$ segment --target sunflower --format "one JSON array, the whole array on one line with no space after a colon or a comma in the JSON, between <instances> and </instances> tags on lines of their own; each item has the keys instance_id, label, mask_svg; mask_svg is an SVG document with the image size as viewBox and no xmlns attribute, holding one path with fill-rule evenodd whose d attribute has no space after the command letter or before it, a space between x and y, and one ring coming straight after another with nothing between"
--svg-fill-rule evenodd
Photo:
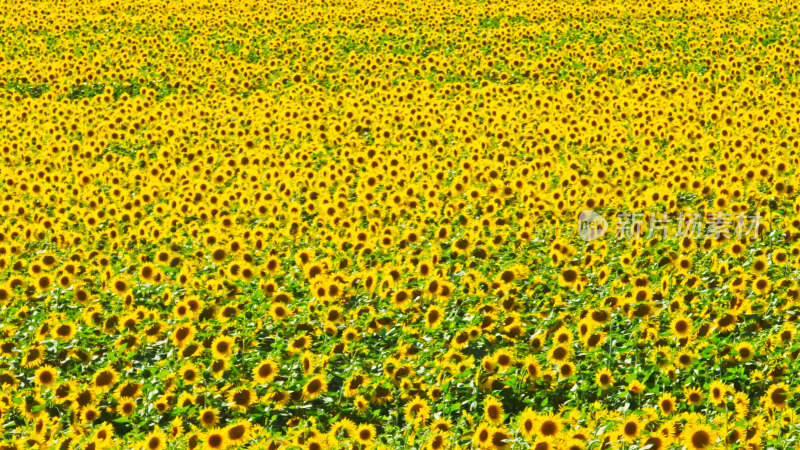
<instances>
[{"instance_id":1,"label":"sunflower","mask_svg":"<svg viewBox=\"0 0 800 450\"><path fill-rule=\"evenodd\" d=\"M669 365L671 361L671 353L669 348L662 346L656 346L652 351L649 358L659 369L663 369Z\"/></svg>"},{"instance_id":2,"label":"sunflower","mask_svg":"<svg viewBox=\"0 0 800 450\"><path fill-rule=\"evenodd\" d=\"M177 399L176 404L178 408L188 408L197 404L197 396L187 391L182 391Z\"/></svg>"},{"instance_id":3,"label":"sunflower","mask_svg":"<svg viewBox=\"0 0 800 450\"><path fill-rule=\"evenodd\" d=\"M152 281L157 274L157 270L155 266L151 264L147 263L142 265L139 269L139 279L146 281Z\"/></svg>"},{"instance_id":4,"label":"sunflower","mask_svg":"<svg viewBox=\"0 0 800 450\"><path fill-rule=\"evenodd\" d=\"M177 327L172 335L172 341L174 346L179 348L183 348L187 346L194 338L195 334L195 327L189 324L185 324Z\"/></svg>"},{"instance_id":5,"label":"sunflower","mask_svg":"<svg viewBox=\"0 0 800 450\"><path fill-rule=\"evenodd\" d=\"M32 422L37 418L48 413L42 410L46 402L38 395L33 395L22 398L21 404L17 407L20 414L27 422ZM75 420L86 423L88 421L82 417L81 411L74 411L74 416ZM90 413L88 418L92 421L96 419L98 415L96 414ZM95 412L98 411L92 407L88 407L83 409L89 409Z\"/></svg>"},{"instance_id":6,"label":"sunflower","mask_svg":"<svg viewBox=\"0 0 800 450\"><path fill-rule=\"evenodd\" d=\"M107 367L96 372L93 378L92 384L95 389L99 392L104 392L110 390L113 386L118 380L118 374L112 367Z\"/></svg>"},{"instance_id":7,"label":"sunflower","mask_svg":"<svg viewBox=\"0 0 800 450\"><path fill-rule=\"evenodd\" d=\"M659 407L663 414L669 415L675 412L677 405L676 400L674 396L668 393L665 393L660 396L658 403Z\"/></svg>"},{"instance_id":8,"label":"sunflower","mask_svg":"<svg viewBox=\"0 0 800 450\"><path fill-rule=\"evenodd\" d=\"M433 433L439 434L443 434L448 435L452 433L453 429L453 423L448 418L441 417L431 422L430 429Z\"/></svg>"},{"instance_id":9,"label":"sunflower","mask_svg":"<svg viewBox=\"0 0 800 450\"><path fill-rule=\"evenodd\" d=\"M160 396L153 401L153 406L155 410L162 414L166 413L173 405L173 401L174 395L169 394L165 394Z\"/></svg>"},{"instance_id":10,"label":"sunflower","mask_svg":"<svg viewBox=\"0 0 800 450\"><path fill-rule=\"evenodd\" d=\"M693 363L695 359L695 355L693 351L689 349L684 348L680 350L676 356L674 361L675 365L681 368L686 368L690 367Z\"/></svg>"},{"instance_id":11,"label":"sunflower","mask_svg":"<svg viewBox=\"0 0 800 450\"><path fill-rule=\"evenodd\" d=\"M554 444L554 439L537 439L534 443L530 448L534 450L553 450L556 448Z\"/></svg>"},{"instance_id":12,"label":"sunflower","mask_svg":"<svg viewBox=\"0 0 800 450\"><path fill-rule=\"evenodd\" d=\"M575 287L579 283L580 279L580 273L578 269L573 267L564 267L561 271L559 275L558 282L560 286L570 288Z\"/></svg>"},{"instance_id":13,"label":"sunflower","mask_svg":"<svg viewBox=\"0 0 800 450\"><path fill-rule=\"evenodd\" d=\"M182 417L175 417L171 422L169 428L168 435L169 439L174 440L184 435L184 423Z\"/></svg>"},{"instance_id":14,"label":"sunflower","mask_svg":"<svg viewBox=\"0 0 800 450\"><path fill-rule=\"evenodd\" d=\"M360 413L365 413L369 408L370 402L364 395L359 395L353 400L353 404Z\"/></svg>"},{"instance_id":15,"label":"sunflower","mask_svg":"<svg viewBox=\"0 0 800 450\"><path fill-rule=\"evenodd\" d=\"M306 440L305 445L303 448L305 450L322 450L328 448L326 441L320 438L315 437L311 437Z\"/></svg>"},{"instance_id":16,"label":"sunflower","mask_svg":"<svg viewBox=\"0 0 800 450\"><path fill-rule=\"evenodd\" d=\"M753 260L750 268L752 273L759 274L759 275L767 271L768 267L769 267L769 263L765 255L760 255Z\"/></svg>"},{"instance_id":17,"label":"sunflower","mask_svg":"<svg viewBox=\"0 0 800 450\"><path fill-rule=\"evenodd\" d=\"M587 334L586 338L582 340L583 344L590 350L598 348L599 346L603 344L607 336L607 334L603 332L594 332L596 333Z\"/></svg>"},{"instance_id":18,"label":"sunflower","mask_svg":"<svg viewBox=\"0 0 800 450\"><path fill-rule=\"evenodd\" d=\"M276 362L270 359L265 359L260 362L253 370L253 376L256 382L263 384L267 384L273 381L278 374L278 366Z\"/></svg>"},{"instance_id":19,"label":"sunflower","mask_svg":"<svg viewBox=\"0 0 800 450\"><path fill-rule=\"evenodd\" d=\"M329 435L333 441L350 439L355 437L357 429L357 425L349 419L343 418L332 424L329 433Z\"/></svg>"},{"instance_id":20,"label":"sunflower","mask_svg":"<svg viewBox=\"0 0 800 450\"><path fill-rule=\"evenodd\" d=\"M186 384L191 385L197 382L201 379L202 375L201 369L192 362L187 362L179 369L178 374L180 379Z\"/></svg>"},{"instance_id":21,"label":"sunflower","mask_svg":"<svg viewBox=\"0 0 800 450\"><path fill-rule=\"evenodd\" d=\"M770 386L765 395L765 404L772 409L782 410L787 409L787 401L790 399L791 391L786 383L781 383Z\"/></svg>"},{"instance_id":22,"label":"sunflower","mask_svg":"<svg viewBox=\"0 0 800 450\"><path fill-rule=\"evenodd\" d=\"M215 450L224 449L229 446L229 442L227 441L226 432L218 428L214 428L206 432L201 436L200 441L204 450Z\"/></svg>"},{"instance_id":23,"label":"sunflower","mask_svg":"<svg viewBox=\"0 0 800 450\"><path fill-rule=\"evenodd\" d=\"M774 264L780 267L784 266L788 262L789 258L787 252L781 249L778 249L773 252L771 257L773 264Z\"/></svg>"},{"instance_id":24,"label":"sunflower","mask_svg":"<svg viewBox=\"0 0 800 450\"><path fill-rule=\"evenodd\" d=\"M116 277L109 282L109 287L112 292L120 296L124 296L130 290L131 286L130 282L124 277Z\"/></svg>"},{"instance_id":25,"label":"sunflower","mask_svg":"<svg viewBox=\"0 0 800 450\"><path fill-rule=\"evenodd\" d=\"M134 400L130 398L122 398L118 403L115 410L120 416L127 417L131 415L135 412L136 408L136 404Z\"/></svg>"},{"instance_id":26,"label":"sunflower","mask_svg":"<svg viewBox=\"0 0 800 450\"><path fill-rule=\"evenodd\" d=\"M356 396L358 393L360 388L367 385L368 378L365 374L357 373L350 376L345 382L344 386L345 390L344 392L345 396L350 397Z\"/></svg>"},{"instance_id":27,"label":"sunflower","mask_svg":"<svg viewBox=\"0 0 800 450\"><path fill-rule=\"evenodd\" d=\"M567 379L573 376L576 372L576 366L570 362L566 362L558 367L558 371L559 379Z\"/></svg>"},{"instance_id":28,"label":"sunflower","mask_svg":"<svg viewBox=\"0 0 800 450\"><path fill-rule=\"evenodd\" d=\"M69 341L75 336L77 327L72 323L67 322L63 323L57 324L52 328L52 336L55 338L65 342Z\"/></svg>"},{"instance_id":29,"label":"sunflower","mask_svg":"<svg viewBox=\"0 0 800 450\"><path fill-rule=\"evenodd\" d=\"M311 346L311 338L304 334L297 337L291 341L288 348L290 352L294 353L298 353L303 351L307 349Z\"/></svg>"},{"instance_id":30,"label":"sunflower","mask_svg":"<svg viewBox=\"0 0 800 450\"><path fill-rule=\"evenodd\" d=\"M216 379L221 379L225 372L229 369L230 363L227 359L214 359L207 368L209 369Z\"/></svg>"},{"instance_id":31,"label":"sunflower","mask_svg":"<svg viewBox=\"0 0 800 450\"><path fill-rule=\"evenodd\" d=\"M355 440L359 443L363 445L371 445L376 436L376 430L374 425L370 424L363 424L358 426L355 432Z\"/></svg>"},{"instance_id":32,"label":"sunflower","mask_svg":"<svg viewBox=\"0 0 800 450\"><path fill-rule=\"evenodd\" d=\"M270 315L274 321L279 322L287 317L291 316L292 312L288 307L281 303L275 303L270 306Z\"/></svg>"},{"instance_id":33,"label":"sunflower","mask_svg":"<svg viewBox=\"0 0 800 450\"><path fill-rule=\"evenodd\" d=\"M250 439L251 431L251 423L246 420L241 420L226 427L224 431L227 441L234 445L244 443Z\"/></svg>"},{"instance_id":34,"label":"sunflower","mask_svg":"<svg viewBox=\"0 0 800 450\"><path fill-rule=\"evenodd\" d=\"M716 440L716 435L709 425L694 423L688 425L681 435L684 445L691 450L699 450L714 447Z\"/></svg>"},{"instance_id":35,"label":"sunflower","mask_svg":"<svg viewBox=\"0 0 800 450\"><path fill-rule=\"evenodd\" d=\"M553 364L559 364L568 361L572 355L572 351L569 345L561 344L553 347L548 353L548 360Z\"/></svg>"},{"instance_id":36,"label":"sunflower","mask_svg":"<svg viewBox=\"0 0 800 450\"><path fill-rule=\"evenodd\" d=\"M502 372L508 370L514 366L515 360L513 352L507 348L503 348L494 353L494 360L498 367L498 370Z\"/></svg>"},{"instance_id":37,"label":"sunflower","mask_svg":"<svg viewBox=\"0 0 800 450\"><path fill-rule=\"evenodd\" d=\"M142 444L142 449L153 450L161 450L166 448L167 442L167 437L165 433L161 430L157 428L146 436Z\"/></svg>"},{"instance_id":38,"label":"sunflower","mask_svg":"<svg viewBox=\"0 0 800 450\"><path fill-rule=\"evenodd\" d=\"M736 355L736 359L740 362L745 363L750 361L754 358L755 354L755 350L752 344L748 342L742 342L735 346Z\"/></svg>"},{"instance_id":39,"label":"sunflower","mask_svg":"<svg viewBox=\"0 0 800 450\"><path fill-rule=\"evenodd\" d=\"M607 368L601 368L596 372L595 377L595 381L598 386L599 387L604 390L610 388L615 382L612 372Z\"/></svg>"},{"instance_id":40,"label":"sunflower","mask_svg":"<svg viewBox=\"0 0 800 450\"><path fill-rule=\"evenodd\" d=\"M767 277L763 276L759 276L752 280L752 289L757 293L763 296L769 293L771 289L772 285L770 281Z\"/></svg>"},{"instance_id":41,"label":"sunflower","mask_svg":"<svg viewBox=\"0 0 800 450\"><path fill-rule=\"evenodd\" d=\"M465 235L460 237L453 239L450 245L450 249L456 256L461 255L467 255L475 248L475 244L472 240L469 235Z\"/></svg>"},{"instance_id":42,"label":"sunflower","mask_svg":"<svg viewBox=\"0 0 800 450\"><path fill-rule=\"evenodd\" d=\"M0 340L0 359L10 358L14 356L17 352L17 343L12 340ZM10 334L13 334L9 328L4 330L0 330L0 337L6 337ZM4 373L1 370L0 373Z\"/></svg>"},{"instance_id":43,"label":"sunflower","mask_svg":"<svg viewBox=\"0 0 800 450\"><path fill-rule=\"evenodd\" d=\"M35 373L34 378L35 383L39 386L44 387L50 387L57 381L58 371L51 366L47 365L38 368Z\"/></svg>"},{"instance_id":44,"label":"sunflower","mask_svg":"<svg viewBox=\"0 0 800 450\"><path fill-rule=\"evenodd\" d=\"M687 337L691 334L692 328L692 320L685 316L680 316L675 318L671 322L670 327L670 331L678 337L681 338Z\"/></svg>"},{"instance_id":45,"label":"sunflower","mask_svg":"<svg viewBox=\"0 0 800 450\"><path fill-rule=\"evenodd\" d=\"M435 329L441 324L444 319L445 312L444 309L438 306L430 306L425 314L425 326L430 329Z\"/></svg>"},{"instance_id":46,"label":"sunflower","mask_svg":"<svg viewBox=\"0 0 800 450\"><path fill-rule=\"evenodd\" d=\"M308 400L312 400L322 394L327 392L327 383L325 377L322 375L317 375L308 381L303 388L302 393L304 399L308 401Z\"/></svg>"},{"instance_id":47,"label":"sunflower","mask_svg":"<svg viewBox=\"0 0 800 450\"><path fill-rule=\"evenodd\" d=\"M257 399L257 395L255 391L246 387L241 387L231 391L228 396L228 400L230 404L230 408L235 411L246 412Z\"/></svg>"},{"instance_id":48,"label":"sunflower","mask_svg":"<svg viewBox=\"0 0 800 450\"><path fill-rule=\"evenodd\" d=\"M93 438L104 446L111 444L114 438L114 429L111 423L104 423L97 428L93 434Z\"/></svg>"},{"instance_id":49,"label":"sunflower","mask_svg":"<svg viewBox=\"0 0 800 450\"><path fill-rule=\"evenodd\" d=\"M221 359L226 360L232 356L234 348L234 338L227 336L219 336L213 340L211 347L212 355L217 359Z\"/></svg>"},{"instance_id":50,"label":"sunflower","mask_svg":"<svg viewBox=\"0 0 800 450\"><path fill-rule=\"evenodd\" d=\"M531 381L535 381L540 377L541 373L541 368L539 363L535 356L529 354L523 361L523 366L525 370L526 375Z\"/></svg>"},{"instance_id":51,"label":"sunflower","mask_svg":"<svg viewBox=\"0 0 800 450\"><path fill-rule=\"evenodd\" d=\"M449 440L446 435L438 434L434 434L426 443L423 450L441 450L447 448L450 446Z\"/></svg>"},{"instance_id":52,"label":"sunflower","mask_svg":"<svg viewBox=\"0 0 800 450\"><path fill-rule=\"evenodd\" d=\"M732 241L727 247L726 252L731 256L735 258L739 258L744 254L746 250L746 246L742 243L737 241Z\"/></svg>"},{"instance_id":53,"label":"sunflower","mask_svg":"<svg viewBox=\"0 0 800 450\"><path fill-rule=\"evenodd\" d=\"M511 447L512 435L504 429L500 428L493 428L491 435L491 448L500 450L501 449L507 449Z\"/></svg>"},{"instance_id":54,"label":"sunflower","mask_svg":"<svg viewBox=\"0 0 800 450\"><path fill-rule=\"evenodd\" d=\"M725 443L730 446L734 446L738 444L744 440L746 436L746 432L743 428L735 427L729 430L727 435L725 438Z\"/></svg>"},{"instance_id":55,"label":"sunflower","mask_svg":"<svg viewBox=\"0 0 800 450\"><path fill-rule=\"evenodd\" d=\"M220 419L218 410L212 407L206 407L199 411L199 421L202 426L206 428L210 428L216 426Z\"/></svg>"},{"instance_id":56,"label":"sunflower","mask_svg":"<svg viewBox=\"0 0 800 450\"><path fill-rule=\"evenodd\" d=\"M220 247L216 249L212 252L210 256L212 261L216 263L222 263L227 258L228 254L225 248Z\"/></svg>"},{"instance_id":57,"label":"sunflower","mask_svg":"<svg viewBox=\"0 0 800 450\"><path fill-rule=\"evenodd\" d=\"M656 435L651 435L642 441L641 448L645 448L648 450L661 450L665 448L669 445L666 439Z\"/></svg>"},{"instance_id":58,"label":"sunflower","mask_svg":"<svg viewBox=\"0 0 800 450\"><path fill-rule=\"evenodd\" d=\"M714 380L709 386L708 391L709 395L709 399L714 405L719 406L725 403L727 394L729 393L730 389L727 385L718 380Z\"/></svg>"},{"instance_id":59,"label":"sunflower","mask_svg":"<svg viewBox=\"0 0 800 450\"><path fill-rule=\"evenodd\" d=\"M700 404L703 398L703 393L701 389L694 387L685 387L683 391L684 391L684 397L686 401L689 405L696 405Z\"/></svg>"},{"instance_id":60,"label":"sunflower","mask_svg":"<svg viewBox=\"0 0 800 450\"><path fill-rule=\"evenodd\" d=\"M51 425L52 421L50 417L47 413L44 413L39 415L36 419L33 425L33 432L34 436L39 437L46 437L46 434L51 431L48 427ZM110 424L105 424L100 427L110 428Z\"/></svg>"},{"instance_id":61,"label":"sunflower","mask_svg":"<svg viewBox=\"0 0 800 450\"><path fill-rule=\"evenodd\" d=\"M3 387L3 391L10 392L15 391L19 385L19 379L15 376L13 372L6 370L0 370L0 387ZM68 388L69 388L69 385L64 385Z\"/></svg>"},{"instance_id":62,"label":"sunflower","mask_svg":"<svg viewBox=\"0 0 800 450\"><path fill-rule=\"evenodd\" d=\"M117 398L136 398L142 395L142 383L132 381L128 381L123 383L115 389L114 396Z\"/></svg>"},{"instance_id":63,"label":"sunflower","mask_svg":"<svg viewBox=\"0 0 800 450\"><path fill-rule=\"evenodd\" d=\"M427 401L417 396L415 396L404 408L406 422L414 424L424 424L430 416L430 408Z\"/></svg>"},{"instance_id":64,"label":"sunflower","mask_svg":"<svg viewBox=\"0 0 800 450\"><path fill-rule=\"evenodd\" d=\"M49 275L45 274L40 274L33 284L36 290L42 293L46 293L53 287L54 281Z\"/></svg>"},{"instance_id":65,"label":"sunflower","mask_svg":"<svg viewBox=\"0 0 800 450\"><path fill-rule=\"evenodd\" d=\"M413 299L411 294L408 290L402 289L398 290L391 294L391 299L392 305L403 310L407 308L411 303Z\"/></svg>"},{"instance_id":66,"label":"sunflower","mask_svg":"<svg viewBox=\"0 0 800 450\"><path fill-rule=\"evenodd\" d=\"M357 342L360 338L359 332L356 328L352 327L348 327L344 330L343 330L341 335L345 342Z\"/></svg>"},{"instance_id":67,"label":"sunflower","mask_svg":"<svg viewBox=\"0 0 800 450\"><path fill-rule=\"evenodd\" d=\"M548 439L553 438L563 431L564 423L561 417L553 414L546 414L539 417L535 429L535 434L539 437Z\"/></svg>"},{"instance_id":68,"label":"sunflower","mask_svg":"<svg viewBox=\"0 0 800 450\"><path fill-rule=\"evenodd\" d=\"M505 416L502 402L496 398L492 396L488 396L484 401L484 416L490 423L495 424L501 424Z\"/></svg>"},{"instance_id":69,"label":"sunflower","mask_svg":"<svg viewBox=\"0 0 800 450\"><path fill-rule=\"evenodd\" d=\"M34 346L25 351L24 355L22 359L21 365L26 368L35 368L42 364L44 360L45 354L45 347L40 345Z\"/></svg>"},{"instance_id":70,"label":"sunflower","mask_svg":"<svg viewBox=\"0 0 800 450\"><path fill-rule=\"evenodd\" d=\"M0 305L3 305L10 301L14 293L12 289L4 284L5 283L0 283Z\"/></svg>"},{"instance_id":71,"label":"sunflower","mask_svg":"<svg viewBox=\"0 0 800 450\"><path fill-rule=\"evenodd\" d=\"M492 431L490 427L486 424L483 423L478 426L473 434L473 442L476 447L481 448L489 448L491 444Z\"/></svg>"},{"instance_id":72,"label":"sunflower","mask_svg":"<svg viewBox=\"0 0 800 450\"><path fill-rule=\"evenodd\" d=\"M531 440L535 434L537 422L537 414L531 409L527 407L519 417L519 430L523 437L527 440Z\"/></svg>"},{"instance_id":73,"label":"sunflower","mask_svg":"<svg viewBox=\"0 0 800 450\"><path fill-rule=\"evenodd\" d=\"M640 420L636 418L632 418L622 421L619 427L619 432L626 441L630 442L637 438L640 434L642 430L643 426Z\"/></svg>"},{"instance_id":74,"label":"sunflower","mask_svg":"<svg viewBox=\"0 0 800 450\"><path fill-rule=\"evenodd\" d=\"M643 394L646 389L646 386L638 380L634 379L629 382L629 383L627 387L628 391L632 392L631 393L639 395Z\"/></svg>"},{"instance_id":75,"label":"sunflower","mask_svg":"<svg viewBox=\"0 0 800 450\"><path fill-rule=\"evenodd\" d=\"M306 351L301 357L301 366L304 375L311 375L314 371L315 367L315 363L316 357L312 352Z\"/></svg>"},{"instance_id":76,"label":"sunflower","mask_svg":"<svg viewBox=\"0 0 800 450\"><path fill-rule=\"evenodd\" d=\"M91 424L97 420L100 416L100 411L93 406L90 406L75 412L79 422L85 424Z\"/></svg>"},{"instance_id":77,"label":"sunflower","mask_svg":"<svg viewBox=\"0 0 800 450\"><path fill-rule=\"evenodd\" d=\"M794 325L790 323L785 323L781 329L778 335L779 340L781 344L787 344L791 343L794 339L796 335L797 331Z\"/></svg>"}]
</instances>

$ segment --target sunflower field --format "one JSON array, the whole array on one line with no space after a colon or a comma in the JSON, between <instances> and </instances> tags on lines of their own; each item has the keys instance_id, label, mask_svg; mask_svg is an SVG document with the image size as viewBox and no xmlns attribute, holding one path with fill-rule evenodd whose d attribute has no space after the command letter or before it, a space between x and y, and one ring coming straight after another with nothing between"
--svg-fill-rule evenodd
<instances>
[{"instance_id":1,"label":"sunflower field","mask_svg":"<svg viewBox=\"0 0 800 450\"><path fill-rule=\"evenodd\" d=\"M0 39L0 449L530 449L799 449L800 187L800 1L524 0L103 0L34 2L1 0Z\"/></svg>"}]
</instances>

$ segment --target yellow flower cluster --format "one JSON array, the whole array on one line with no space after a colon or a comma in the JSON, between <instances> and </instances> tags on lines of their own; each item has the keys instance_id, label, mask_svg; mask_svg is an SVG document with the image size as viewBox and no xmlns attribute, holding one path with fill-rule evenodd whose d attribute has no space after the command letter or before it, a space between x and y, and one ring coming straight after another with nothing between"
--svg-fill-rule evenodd
<instances>
[{"instance_id":1,"label":"yellow flower cluster","mask_svg":"<svg viewBox=\"0 0 800 450\"><path fill-rule=\"evenodd\" d=\"M40 2L0 2L0 449L256 448L275 449L414 448L435 449L789 448L800 438L797 411L800 299L800 199L798 192L800 97L799 3L755 1L355 0L219 0ZM591 217L604 233L585 235L585 217Z\"/></svg>"}]
</instances>

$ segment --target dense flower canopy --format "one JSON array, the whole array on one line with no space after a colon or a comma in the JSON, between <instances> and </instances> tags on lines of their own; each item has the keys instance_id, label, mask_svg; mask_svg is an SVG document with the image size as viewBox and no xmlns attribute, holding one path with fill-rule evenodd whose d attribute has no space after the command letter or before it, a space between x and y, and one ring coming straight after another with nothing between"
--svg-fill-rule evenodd
<instances>
[{"instance_id":1,"label":"dense flower canopy","mask_svg":"<svg viewBox=\"0 0 800 450\"><path fill-rule=\"evenodd\" d=\"M503 0L91 1L0 2L0 412L3 448L356 448L754 448L789 448L798 439L796 322L800 314L800 199L797 195L800 60L797 1L518 1ZM603 236L579 234L579 213L590 210L609 227ZM640 224L620 228L617 218L644 214ZM700 233L673 236L673 228L700 224ZM745 237L735 232L737 215L749 217Z\"/></svg>"}]
</instances>

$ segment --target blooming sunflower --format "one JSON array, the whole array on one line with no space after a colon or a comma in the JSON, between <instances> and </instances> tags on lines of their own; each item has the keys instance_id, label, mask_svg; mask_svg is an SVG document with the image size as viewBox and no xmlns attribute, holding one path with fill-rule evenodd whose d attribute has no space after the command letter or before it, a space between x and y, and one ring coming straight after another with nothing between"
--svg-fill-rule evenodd
<instances>
[{"instance_id":1,"label":"blooming sunflower","mask_svg":"<svg viewBox=\"0 0 800 450\"><path fill-rule=\"evenodd\" d=\"M519 416L519 430L523 437L527 440L533 438L536 430L537 420L537 415L532 409L528 408Z\"/></svg>"},{"instance_id":2,"label":"blooming sunflower","mask_svg":"<svg viewBox=\"0 0 800 450\"><path fill-rule=\"evenodd\" d=\"M149 450L161 450L166 448L167 442L167 437L165 433L160 429L156 428L156 429L147 435L142 443L142 448Z\"/></svg>"},{"instance_id":3,"label":"blooming sunflower","mask_svg":"<svg viewBox=\"0 0 800 450\"><path fill-rule=\"evenodd\" d=\"M709 399L714 405L719 406L725 403L726 397L730 390L729 386L718 380L714 380L709 386L708 389Z\"/></svg>"},{"instance_id":4,"label":"blooming sunflower","mask_svg":"<svg viewBox=\"0 0 800 450\"><path fill-rule=\"evenodd\" d=\"M688 449L695 450L700 450L713 447L716 442L716 435L710 426L698 423L690 423L686 428L681 435L684 444Z\"/></svg>"},{"instance_id":5,"label":"blooming sunflower","mask_svg":"<svg viewBox=\"0 0 800 450\"><path fill-rule=\"evenodd\" d=\"M497 424L502 423L505 416L503 405L501 401L496 398L492 396L488 396L484 401L484 416L489 422L493 424Z\"/></svg>"},{"instance_id":6,"label":"blooming sunflower","mask_svg":"<svg viewBox=\"0 0 800 450\"><path fill-rule=\"evenodd\" d=\"M435 329L443 322L445 313L444 309L438 306L430 306L425 314L425 326L430 329Z\"/></svg>"},{"instance_id":7,"label":"blooming sunflower","mask_svg":"<svg viewBox=\"0 0 800 450\"><path fill-rule=\"evenodd\" d=\"M374 425L370 424L362 424L357 427L355 434L355 440L359 443L363 445L368 445L372 443L376 436L376 430Z\"/></svg>"},{"instance_id":8,"label":"blooming sunflower","mask_svg":"<svg viewBox=\"0 0 800 450\"><path fill-rule=\"evenodd\" d=\"M791 393L789 386L785 383L781 383L770 386L765 395L765 404L770 408L780 410L787 409L787 403L790 397Z\"/></svg>"},{"instance_id":9,"label":"blooming sunflower","mask_svg":"<svg viewBox=\"0 0 800 450\"><path fill-rule=\"evenodd\" d=\"M234 445L243 443L249 440L251 435L251 423L246 420L241 420L228 426L224 430L225 436L227 441Z\"/></svg>"},{"instance_id":10,"label":"blooming sunflower","mask_svg":"<svg viewBox=\"0 0 800 450\"><path fill-rule=\"evenodd\" d=\"M218 359L226 360L232 356L234 348L234 338L227 336L220 336L215 338L211 346L212 355Z\"/></svg>"},{"instance_id":11,"label":"blooming sunflower","mask_svg":"<svg viewBox=\"0 0 800 450\"><path fill-rule=\"evenodd\" d=\"M218 450L227 448L229 445L225 431L218 428L215 428L203 433L200 439L203 449L212 450Z\"/></svg>"},{"instance_id":12,"label":"blooming sunflower","mask_svg":"<svg viewBox=\"0 0 800 450\"><path fill-rule=\"evenodd\" d=\"M41 345L29 347L25 352L22 360L21 365L26 368L35 368L42 364L44 360L45 354L45 347Z\"/></svg>"},{"instance_id":13,"label":"blooming sunflower","mask_svg":"<svg viewBox=\"0 0 800 450\"><path fill-rule=\"evenodd\" d=\"M596 372L595 377L595 381L599 388L604 389L604 390L610 388L614 384L615 380L611 371L607 368L602 368Z\"/></svg>"},{"instance_id":14,"label":"blooming sunflower","mask_svg":"<svg viewBox=\"0 0 800 450\"><path fill-rule=\"evenodd\" d=\"M253 376L256 382L262 384L266 384L272 382L278 374L278 366L276 362L270 359L265 359L255 366L253 370Z\"/></svg>"},{"instance_id":15,"label":"blooming sunflower","mask_svg":"<svg viewBox=\"0 0 800 450\"><path fill-rule=\"evenodd\" d=\"M199 411L199 421L202 426L206 428L210 428L216 426L219 421L219 412L215 408L211 407L206 407Z\"/></svg>"},{"instance_id":16,"label":"blooming sunflower","mask_svg":"<svg viewBox=\"0 0 800 450\"><path fill-rule=\"evenodd\" d=\"M322 394L327 392L327 382L324 376L320 374L311 378L304 386L302 392L303 398L306 400L312 400Z\"/></svg>"},{"instance_id":17,"label":"blooming sunflower","mask_svg":"<svg viewBox=\"0 0 800 450\"><path fill-rule=\"evenodd\" d=\"M417 424L425 423L430 415L430 408L427 401L417 396L415 396L404 408L406 422Z\"/></svg>"},{"instance_id":18,"label":"blooming sunflower","mask_svg":"<svg viewBox=\"0 0 800 450\"><path fill-rule=\"evenodd\" d=\"M57 380L58 374L58 370L49 365L45 365L38 368L34 375L34 380L37 385L44 387L49 387L55 384Z\"/></svg>"}]
</instances>

